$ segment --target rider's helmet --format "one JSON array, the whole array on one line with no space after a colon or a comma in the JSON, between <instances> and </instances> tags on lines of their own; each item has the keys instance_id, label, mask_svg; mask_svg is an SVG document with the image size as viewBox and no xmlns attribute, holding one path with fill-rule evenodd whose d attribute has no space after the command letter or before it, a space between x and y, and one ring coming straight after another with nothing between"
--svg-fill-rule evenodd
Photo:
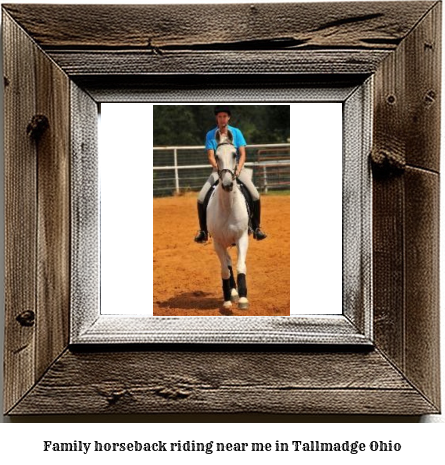
<instances>
[{"instance_id":1,"label":"rider's helmet","mask_svg":"<svg viewBox=\"0 0 445 465\"><path fill-rule=\"evenodd\" d=\"M231 116L231 111L229 106L225 105L219 105L214 108L214 114L216 115L221 112L225 112L226 113L230 116Z\"/></svg>"}]
</instances>

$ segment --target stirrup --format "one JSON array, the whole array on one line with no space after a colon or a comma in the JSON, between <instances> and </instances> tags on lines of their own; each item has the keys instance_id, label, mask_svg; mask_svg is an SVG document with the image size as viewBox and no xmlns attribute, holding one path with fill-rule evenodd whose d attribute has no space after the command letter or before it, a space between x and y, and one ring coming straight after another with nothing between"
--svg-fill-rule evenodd
<instances>
[{"instance_id":1,"label":"stirrup","mask_svg":"<svg viewBox=\"0 0 445 465\"><path fill-rule=\"evenodd\" d=\"M267 234L265 234L258 226L253 232L253 238L259 241L264 239L267 238Z\"/></svg>"},{"instance_id":2,"label":"stirrup","mask_svg":"<svg viewBox=\"0 0 445 465\"><path fill-rule=\"evenodd\" d=\"M206 231L200 230L194 239L194 241L198 243L202 243L207 242L208 238L208 234Z\"/></svg>"}]
</instances>

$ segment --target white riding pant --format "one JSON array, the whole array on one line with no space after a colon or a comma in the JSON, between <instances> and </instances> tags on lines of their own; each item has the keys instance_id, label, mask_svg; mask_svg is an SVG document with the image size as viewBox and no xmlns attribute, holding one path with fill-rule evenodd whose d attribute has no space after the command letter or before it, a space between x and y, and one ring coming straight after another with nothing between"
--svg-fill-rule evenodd
<instances>
[{"instance_id":1,"label":"white riding pant","mask_svg":"<svg viewBox=\"0 0 445 465\"><path fill-rule=\"evenodd\" d=\"M251 196L253 201L257 201L260 197L258 191L254 185L251 179L251 171L243 168L240 173L238 177L241 183L246 187L249 192ZM209 177L200 192L198 198L198 202L203 203L207 194L209 190L215 183L218 179L218 173L215 169Z\"/></svg>"}]
</instances>

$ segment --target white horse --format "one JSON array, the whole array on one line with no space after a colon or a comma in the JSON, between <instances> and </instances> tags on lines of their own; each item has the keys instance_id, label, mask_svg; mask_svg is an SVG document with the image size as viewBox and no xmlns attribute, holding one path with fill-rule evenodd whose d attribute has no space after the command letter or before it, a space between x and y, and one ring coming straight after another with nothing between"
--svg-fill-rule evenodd
<instances>
[{"instance_id":1,"label":"white horse","mask_svg":"<svg viewBox=\"0 0 445 465\"><path fill-rule=\"evenodd\" d=\"M215 138L218 144L215 155L218 166L219 183L211 197L207 209L207 224L208 230L213 239L214 248L220 260L224 299L223 308L228 309L232 307L232 302L238 301L238 308L247 309L249 305L247 297L246 274L246 258L248 247L248 228L249 218L245 199L235 179L236 163L236 149L232 143L233 137L229 130L228 139L222 140L218 130ZM234 245L237 247L238 258L237 263L237 277L238 291L237 291L232 269L232 262L228 248Z\"/></svg>"}]
</instances>

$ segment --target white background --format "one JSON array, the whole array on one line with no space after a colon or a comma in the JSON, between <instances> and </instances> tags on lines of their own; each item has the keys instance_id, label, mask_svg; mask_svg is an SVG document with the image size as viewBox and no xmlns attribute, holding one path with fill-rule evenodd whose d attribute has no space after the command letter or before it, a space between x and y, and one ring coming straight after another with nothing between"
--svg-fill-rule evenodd
<instances>
[{"instance_id":1,"label":"white background","mask_svg":"<svg viewBox=\"0 0 445 465\"><path fill-rule=\"evenodd\" d=\"M229 462L242 463L252 458L258 463L280 460L280 463L342 463L373 463L392 464L400 461L435 464L443 461L443 439L445 435L445 419L443 415L421 417L420 422L441 423L428 425L392 423L411 420L406 418L392 417L289 417L284 416L260 417L251 416L249 421L260 421L264 423L252 425L241 423L247 419L243 416L199 417L200 422L219 421L220 423L182 424L178 423L158 424L154 422L173 422L184 421L183 417L172 416L90 417L35 417L14 420L15 424L11 424L9 418L2 418L5 423L0 426L0 457L3 463L20 463L31 462L57 464L62 462L66 464L97 463L99 456L92 454L84 456L80 453L54 453L50 455L43 453L43 440L48 440L68 442L73 440L118 442L130 440L149 441L161 440L172 441L192 439L204 441L208 439L228 442L242 441L273 442L277 439L284 441L304 439L309 440L361 440L365 442L377 440L400 442L403 450L398 456L392 453L342 454L288 455L284 456L263 454L259 455L205 455L201 454L169 456L163 459L168 463L179 460L185 463L225 463ZM139 456L117 453L102 456L102 460L109 464L121 464L123 460L131 460L132 464L146 464L161 458L160 454ZM0 348L3 352L3 336L4 322L2 314L0 333ZM442 379L444 379L445 369L442 362ZM136 422L128 425L113 422ZM78 0L70 3L91 3ZM53 422L67 422L60 426ZM170 3L188 3L184 0ZM442 128L442 147L444 140L444 132ZM445 357L442 344L442 361ZM237 3L252 3L241 0ZM442 400L445 398L442 386ZM98 425L90 422L106 423ZM442 335L444 326L442 317ZM194 421L192 416L187 421ZM164 3L160 1L147 3ZM315 424L310 422L325 422Z\"/></svg>"},{"instance_id":2,"label":"white background","mask_svg":"<svg viewBox=\"0 0 445 465\"><path fill-rule=\"evenodd\" d=\"M152 275L153 253L152 246L153 242L152 159L152 105L139 103L127 103L123 104L102 104L99 128L99 164L101 199L101 314L153 314L153 279Z\"/></svg>"}]
</instances>

